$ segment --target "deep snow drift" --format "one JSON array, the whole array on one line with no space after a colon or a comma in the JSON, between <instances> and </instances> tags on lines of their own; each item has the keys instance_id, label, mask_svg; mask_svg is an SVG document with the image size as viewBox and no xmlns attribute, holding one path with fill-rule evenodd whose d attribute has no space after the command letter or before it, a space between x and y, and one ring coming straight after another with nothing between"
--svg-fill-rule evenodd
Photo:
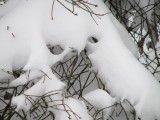
<instances>
[{"instance_id":1,"label":"deep snow drift","mask_svg":"<svg viewBox=\"0 0 160 120\"><path fill-rule=\"evenodd\" d=\"M53 15L53 21L51 18L51 9L53 0L20 0L16 2L15 7L11 10L6 12L6 14L1 14L0 25L0 69L4 69L0 72L0 80L4 79L13 78L13 76L6 74L3 70L8 71L17 70L21 68L30 73L30 77L25 79L24 74L10 84L12 86L24 84L30 80L42 77L38 83L26 91L25 94L39 96L47 93L51 91L58 91L63 90L57 95L51 98L55 100L59 99L65 103L78 114L84 120L92 119L87 112L83 104L78 100L71 98L67 99L62 96L65 87L64 83L57 79L51 71L50 67L55 63L60 60L73 49L70 48L76 49L78 53L86 47L89 52L89 56L95 68L97 68L99 74L112 96L121 100L127 99L135 108L138 114L143 120L160 119L160 93L159 95L160 86L153 76L140 64L136 58L137 54L137 49L126 31L113 16L103 2L99 0L88 0L88 2L98 5L98 7L91 6L91 9L96 13L104 14L105 13L110 13L100 17L100 19L93 14L94 20L92 18L89 13L77 7L74 8L75 12L78 13L78 17L72 14L56 1L55 0ZM23 108L27 110L31 107L30 103L25 105L24 95L19 95L21 96L14 97L12 103L18 106L17 110ZM46 46L47 44L54 45L61 45L64 50L62 54L58 55L53 55ZM54 109L49 109L55 113L57 120L65 119L65 120L69 119L64 112L58 112ZM95 44L89 43L87 39L92 36L100 40ZM60 1L68 7L72 9L72 5L62 0ZM60 118L58 114L62 114L65 116ZM75 116L72 116L72 120L76 120ZM45 75L48 77L43 81ZM93 21L95 20L98 24L98 25ZM8 7L12 9L12 6ZM58 102L57 104L62 104Z\"/></svg>"}]
</instances>

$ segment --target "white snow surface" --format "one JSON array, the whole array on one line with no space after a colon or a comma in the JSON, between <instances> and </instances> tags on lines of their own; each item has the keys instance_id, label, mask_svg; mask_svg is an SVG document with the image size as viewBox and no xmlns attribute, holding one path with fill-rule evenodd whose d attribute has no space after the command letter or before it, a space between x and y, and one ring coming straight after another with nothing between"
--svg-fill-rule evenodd
<instances>
[{"instance_id":1,"label":"white snow surface","mask_svg":"<svg viewBox=\"0 0 160 120\"><path fill-rule=\"evenodd\" d=\"M36 103L35 101L43 95L45 96L53 94L53 96L51 96L53 100L57 100L57 99L61 100L62 98L62 93L65 87L65 84L57 79L52 73L52 76L45 76L40 79L41 80L29 89L24 92L25 93L19 96L13 97L12 102L12 104L17 106L16 110L18 111L19 109L23 109L27 111L31 108L34 103ZM47 97L46 98L47 100Z\"/></svg>"},{"instance_id":2,"label":"white snow surface","mask_svg":"<svg viewBox=\"0 0 160 120\"><path fill-rule=\"evenodd\" d=\"M156 80L138 61L135 57L137 54L137 50L126 31L114 17L111 13L100 17L101 19L98 18L93 15L98 24L97 25L88 13L79 8L75 7L75 11L79 14L75 16L64 8L64 7L57 2L55 2L53 16L53 20L51 20L51 10L52 0L19 0L15 7L9 5L8 9L12 9L6 13L5 9L1 8L2 12L1 15L3 16L0 20L0 69L8 71L17 70L21 68L26 71L34 72L29 78L35 79L41 77L41 73L34 74L36 70L42 71L48 76L43 83L43 76L38 83L24 93L30 95L42 95L50 91L57 90L61 90L65 85L54 76L50 69L53 64L60 60L73 48L79 52L85 48L87 40L91 35L95 37L100 41L95 45L89 46L88 49L91 49L89 56L94 65L98 70L99 74L112 96L119 98L123 101L124 99L128 99L135 108L138 114L143 120L160 119L160 93L160 85ZM81 115L83 120L89 120L91 119L87 113L81 112L86 108L76 100L72 98L68 99L64 98L67 104ZM97 13L108 13L110 12L101 0L87 0L90 2L98 5L98 8L92 7L90 8ZM12 103L17 106L17 110L22 108L31 109L29 103L25 105L24 95L21 95L13 98ZM61 45L64 50L62 54L56 55L51 54L46 45ZM20 79L25 77L21 76L10 85L16 86L17 85L24 84L28 81ZM11 76L0 70L0 80L7 79ZM60 94L52 98L54 99L63 98ZM71 5L61 0L68 7L72 7ZM57 120L64 119L63 116L59 118L57 114Z\"/></svg>"},{"instance_id":3,"label":"white snow surface","mask_svg":"<svg viewBox=\"0 0 160 120\"><path fill-rule=\"evenodd\" d=\"M106 91L99 89L95 89L97 90L94 90L90 92L83 96L83 98L93 106L99 110L103 110L104 118L102 119L106 120L107 119L109 114L110 114L112 107L110 106L114 105L114 104L116 100L109 95Z\"/></svg>"},{"instance_id":4,"label":"white snow surface","mask_svg":"<svg viewBox=\"0 0 160 120\"><path fill-rule=\"evenodd\" d=\"M82 101L68 97L70 98L65 98L64 101L64 105L66 106L59 105L58 108L59 109L61 110L58 110L50 108L49 110L55 113L55 120L93 120L91 116L88 113L85 105ZM68 112L68 113L66 112L67 110Z\"/></svg>"}]
</instances>

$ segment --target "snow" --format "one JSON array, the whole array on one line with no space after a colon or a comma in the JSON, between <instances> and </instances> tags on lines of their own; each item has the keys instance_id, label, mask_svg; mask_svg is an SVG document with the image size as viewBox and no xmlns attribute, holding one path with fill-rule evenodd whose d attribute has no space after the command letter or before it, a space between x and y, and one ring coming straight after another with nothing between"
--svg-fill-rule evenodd
<instances>
[{"instance_id":1,"label":"snow","mask_svg":"<svg viewBox=\"0 0 160 120\"><path fill-rule=\"evenodd\" d=\"M13 97L12 102L12 104L17 106L16 110L23 109L27 111L30 109L35 102L38 97L39 99L42 95L46 95L53 94L53 96L51 96L53 100L58 99L62 99L61 96L63 91L65 87L65 84L57 79L54 75L50 76L43 76L38 83L37 83L29 89L24 92L25 93L19 96Z\"/></svg>"},{"instance_id":2,"label":"snow","mask_svg":"<svg viewBox=\"0 0 160 120\"><path fill-rule=\"evenodd\" d=\"M64 105L66 106L62 106L62 105L57 108L62 110L50 109L49 110L54 112L55 114L55 120L93 120L91 116L87 113L87 109L84 107L87 107L83 105L86 105L79 100L71 98L65 98L64 101ZM66 112L67 111L69 112Z\"/></svg>"},{"instance_id":3,"label":"snow","mask_svg":"<svg viewBox=\"0 0 160 120\"><path fill-rule=\"evenodd\" d=\"M1 1L0 4L0 18L3 17L7 12L8 14L8 11L12 10L18 2L20 0L13 0L15 1L11 0L7 0L7 1L4 5L4 1ZM3 5L2 6L2 4L3 4Z\"/></svg>"},{"instance_id":4,"label":"snow","mask_svg":"<svg viewBox=\"0 0 160 120\"><path fill-rule=\"evenodd\" d=\"M151 74L151 73L144 68L128 50L122 43L121 39L119 39L119 34L112 23L112 21L108 21L108 25L110 25L111 30L114 34L114 35L111 33L106 35L106 33L100 41L96 51L92 54L89 57L93 63L93 65L97 67L99 72L99 74L104 82L108 88L107 88L111 93L111 95L120 98L122 102L125 99L129 100L131 104L135 107L136 110L138 115L142 117L142 119L147 120L158 118L160 118L158 111L159 108L160 110L159 101L160 97L158 93L160 89L159 83L157 81ZM102 51L105 51L105 57L104 55ZM117 48L115 49L112 48Z\"/></svg>"},{"instance_id":5,"label":"snow","mask_svg":"<svg viewBox=\"0 0 160 120\"><path fill-rule=\"evenodd\" d=\"M90 120L92 119L87 112L86 108L84 106L80 101L73 98L67 98L63 96L65 90L65 84L58 79L52 72L50 67L65 56L74 49L79 53L85 48L86 44L88 49L90 50L89 55L94 67L97 68L99 74L112 96L122 101L126 99L133 105L137 112L137 113L143 120L160 119L160 111L159 113L160 105L159 103L160 99L160 85L156 80L139 62L136 58L137 54L137 49L131 40L125 29L118 22L111 13L104 16L100 16L100 19L93 15L98 25L97 25L88 13L75 6L75 10L79 16L75 16L64 8L64 7L57 2L55 2L53 17L53 21L51 18L51 10L52 0L22 0L10 7L9 5L10 10L6 14L6 9L2 9L0 24L0 64L0 68L8 71L17 70L22 68L32 76L25 78L25 74L23 74L18 78L11 82L10 86L22 85L33 79L39 79L39 82L27 90L22 95L14 97L12 100L12 104L17 106L17 110L22 109L29 110L32 105L26 98L29 94L35 102L41 95L47 94L52 91L59 93L51 97L55 102L50 104L50 106L61 104L63 101L68 106L67 111L70 108L79 116L84 120ZM92 6L91 9L97 13L108 13L110 12L102 1L98 0L87 0L90 2L99 6L96 8ZM65 120L69 119L67 113L63 111L65 109L62 105L58 106L62 109L62 111L50 108L56 115L56 120ZM65 50L59 55L53 55L46 46L47 44L54 45L60 45ZM100 98L102 98L106 101L104 105L110 104L112 98L105 92L100 89L89 94L89 96L98 92ZM96 37L100 41L95 45L87 44L87 39L92 36ZM8 79L8 77L4 71L0 71L1 80L4 79ZM70 112L72 120L77 120L73 112ZM98 106L95 104L96 107L103 107L98 99L96 100ZM67 7L72 7L70 4L63 1ZM14 9L10 9L14 6Z\"/></svg>"},{"instance_id":6,"label":"snow","mask_svg":"<svg viewBox=\"0 0 160 120\"><path fill-rule=\"evenodd\" d=\"M90 92L83 96L83 98L93 106L99 110L103 110L104 118L102 119L106 120L108 118L109 112L110 114L112 107L110 106L114 105L114 104L116 100L109 95L106 91L99 89L95 89L97 90L94 90Z\"/></svg>"},{"instance_id":7,"label":"snow","mask_svg":"<svg viewBox=\"0 0 160 120\"><path fill-rule=\"evenodd\" d=\"M12 101L12 105L16 105L17 106L16 110L24 109L25 111L29 111L30 109L41 97L43 94L44 98L48 101L48 107L49 105L48 111L50 111L54 112L55 116L55 120L92 120L92 118L87 112L86 106L85 105L82 101L71 98L65 98L63 97L63 93L65 88L65 84L57 79L53 74L49 74L51 71L46 72L48 73L48 76L43 76L39 82L37 83L32 87L19 96L13 97ZM52 102L49 100L52 99ZM49 96L51 97L46 97Z\"/></svg>"},{"instance_id":8,"label":"snow","mask_svg":"<svg viewBox=\"0 0 160 120\"><path fill-rule=\"evenodd\" d=\"M30 81L30 80L34 80L35 79L39 76L43 76L43 73L38 70L31 70L33 71L29 71L23 74L21 74L21 76L17 78L8 85L11 86L16 86L23 85Z\"/></svg>"},{"instance_id":9,"label":"snow","mask_svg":"<svg viewBox=\"0 0 160 120\"><path fill-rule=\"evenodd\" d=\"M3 5L5 3L2 1L0 1L0 5Z\"/></svg>"}]
</instances>

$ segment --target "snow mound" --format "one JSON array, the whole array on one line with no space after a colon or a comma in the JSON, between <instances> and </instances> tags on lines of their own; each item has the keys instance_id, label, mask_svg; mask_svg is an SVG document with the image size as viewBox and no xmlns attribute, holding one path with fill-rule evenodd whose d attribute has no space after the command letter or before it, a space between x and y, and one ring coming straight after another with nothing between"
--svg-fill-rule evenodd
<instances>
[{"instance_id":1,"label":"snow mound","mask_svg":"<svg viewBox=\"0 0 160 120\"><path fill-rule=\"evenodd\" d=\"M82 103L82 101L76 99L70 98L66 98L62 101L64 101L64 106L59 106L58 109L60 110L53 109L49 109L49 110L54 112L55 114L55 120L93 120L91 116L88 113L86 107L84 103Z\"/></svg>"},{"instance_id":2,"label":"snow mound","mask_svg":"<svg viewBox=\"0 0 160 120\"><path fill-rule=\"evenodd\" d=\"M144 120L150 120L158 118L160 118L159 110L160 108L159 102L160 98L160 95L158 94L160 90L160 86L156 79L153 76L140 62L130 53L126 47L119 38L120 33L116 34L115 34L117 30L112 26L114 26L111 21L110 24L112 27L109 28L113 28L111 32L115 31L114 35L111 33L106 35L100 40L99 45L94 53L89 55L89 57L93 63L93 65L97 67L100 75L103 81L106 85L106 89L108 89L112 96L119 98L122 101L126 99L133 105L136 110L138 116L139 116ZM104 57L103 51L105 51L105 55ZM117 48L115 49L112 48Z\"/></svg>"},{"instance_id":3,"label":"snow mound","mask_svg":"<svg viewBox=\"0 0 160 120\"><path fill-rule=\"evenodd\" d=\"M62 94L65 87L65 84L57 79L53 74L52 77L45 76L41 78L41 80L29 89L25 91L22 95L14 97L13 96L12 103L12 104L17 106L16 110L25 109L23 110L28 111L34 104L35 102L36 104L36 100L41 99L41 95L42 96L47 99L48 98L44 96L50 96L51 94L52 99L55 100L62 100Z\"/></svg>"},{"instance_id":4,"label":"snow mound","mask_svg":"<svg viewBox=\"0 0 160 120\"><path fill-rule=\"evenodd\" d=\"M106 120L107 119L109 114L111 110L112 105L114 105L115 101L115 99L110 96L106 91L100 89L96 89L96 90L90 92L83 96L83 98L93 106L99 110L103 110L104 118L102 119Z\"/></svg>"}]
</instances>

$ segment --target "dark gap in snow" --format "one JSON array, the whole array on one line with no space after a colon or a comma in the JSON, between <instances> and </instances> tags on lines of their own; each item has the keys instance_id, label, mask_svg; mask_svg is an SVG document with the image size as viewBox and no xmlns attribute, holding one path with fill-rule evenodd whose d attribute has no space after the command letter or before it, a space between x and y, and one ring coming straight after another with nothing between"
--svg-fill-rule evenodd
<instances>
[{"instance_id":1,"label":"dark gap in snow","mask_svg":"<svg viewBox=\"0 0 160 120\"><path fill-rule=\"evenodd\" d=\"M61 54L64 50L63 49L60 45L57 45L53 46L49 44L50 45L47 45L48 48L52 54L57 55Z\"/></svg>"},{"instance_id":2,"label":"dark gap in snow","mask_svg":"<svg viewBox=\"0 0 160 120\"><path fill-rule=\"evenodd\" d=\"M20 77L20 75L25 73L24 69L23 71L22 69L21 67L21 69L12 71L13 76L16 78Z\"/></svg>"},{"instance_id":3,"label":"dark gap in snow","mask_svg":"<svg viewBox=\"0 0 160 120\"><path fill-rule=\"evenodd\" d=\"M98 39L92 36L88 38L88 41L92 43L97 43L98 41Z\"/></svg>"}]
</instances>

